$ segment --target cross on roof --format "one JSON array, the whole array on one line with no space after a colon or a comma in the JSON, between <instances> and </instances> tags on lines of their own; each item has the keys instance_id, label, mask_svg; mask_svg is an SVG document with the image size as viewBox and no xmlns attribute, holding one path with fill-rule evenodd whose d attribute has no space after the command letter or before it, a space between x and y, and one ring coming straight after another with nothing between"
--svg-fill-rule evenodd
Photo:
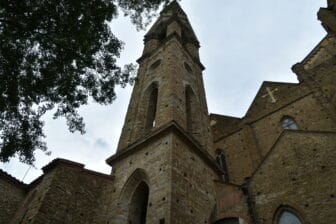
<instances>
[{"instance_id":1,"label":"cross on roof","mask_svg":"<svg viewBox=\"0 0 336 224\"><path fill-rule=\"evenodd\" d=\"M273 89L273 91L270 87L266 87L266 89L267 93L261 97L264 97L262 98L269 97L270 97L271 101L271 103L275 103L277 100L274 95L274 92L278 91L278 88Z\"/></svg>"}]
</instances>

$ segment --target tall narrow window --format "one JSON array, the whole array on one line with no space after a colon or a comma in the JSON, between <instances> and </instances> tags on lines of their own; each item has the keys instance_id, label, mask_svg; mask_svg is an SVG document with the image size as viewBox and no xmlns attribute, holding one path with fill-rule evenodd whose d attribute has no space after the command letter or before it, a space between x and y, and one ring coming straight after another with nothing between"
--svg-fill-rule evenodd
<instances>
[{"instance_id":1,"label":"tall narrow window","mask_svg":"<svg viewBox=\"0 0 336 224\"><path fill-rule=\"evenodd\" d=\"M146 126L146 130L151 130L156 124L155 122L157 107L158 89L157 84L152 84L150 91L148 106L147 111Z\"/></svg>"},{"instance_id":2,"label":"tall narrow window","mask_svg":"<svg viewBox=\"0 0 336 224\"><path fill-rule=\"evenodd\" d=\"M186 114L187 126L187 130L190 132L192 132L192 112L191 107L192 107L191 103L191 99L192 95L191 97L192 92L190 87L187 87L186 90L185 94L186 100Z\"/></svg>"},{"instance_id":3,"label":"tall narrow window","mask_svg":"<svg viewBox=\"0 0 336 224\"><path fill-rule=\"evenodd\" d=\"M185 90L185 108L186 114L187 130L188 132L197 137L201 132L202 131L201 118L201 113L199 104L197 100L197 98L194 92L190 86L187 86Z\"/></svg>"},{"instance_id":4,"label":"tall narrow window","mask_svg":"<svg viewBox=\"0 0 336 224\"><path fill-rule=\"evenodd\" d=\"M225 155L222 151L218 150L216 157L217 162L219 166L222 170L223 172L223 181L226 183L230 182L229 181L229 179L227 167Z\"/></svg>"},{"instance_id":5,"label":"tall narrow window","mask_svg":"<svg viewBox=\"0 0 336 224\"><path fill-rule=\"evenodd\" d=\"M283 129L292 130L297 130L298 128L298 126L294 119L290 117L287 116L283 118L281 122L282 126Z\"/></svg>"},{"instance_id":6,"label":"tall narrow window","mask_svg":"<svg viewBox=\"0 0 336 224\"><path fill-rule=\"evenodd\" d=\"M131 202L129 209L129 211L128 224L146 224L147 208L148 205L149 189L148 185L144 182L141 182L135 191L132 197Z\"/></svg>"}]
</instances>

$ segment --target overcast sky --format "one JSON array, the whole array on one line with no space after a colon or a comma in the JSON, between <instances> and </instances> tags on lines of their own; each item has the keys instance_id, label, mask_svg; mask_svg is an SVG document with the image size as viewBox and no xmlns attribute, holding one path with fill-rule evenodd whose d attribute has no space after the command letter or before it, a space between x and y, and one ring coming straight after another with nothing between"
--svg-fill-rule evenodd
<instances>
[{"instance_id":1,"label":"overcast sky","mask_svg":"<svg viewBox=\"0 0 336 224\"><path fill-rule=\"evenodd\" d=\"M214 113L242 117L251 103L263 81L297 82L296 76L291 72L291 66L297 62L301 61L326 34L316 16L318 9L326 6L326 0L256 0L252 1L244 0L182 0L181 4L189 19L201 44L200 54L202 62L206 68L204 72L204 79L208 105L210 113ZM95 104L91 104L82 108L81 113L86 120L86 135L72 134L67 130L64 119L52 120L50 114L45 116L46 121L45 132L47 136L46 140L49 148L52 152L51 156L46 156L42 153L36 153L36 168L30 168L26 165L21 164L15 159L8 163L0 163L0 168L21 180L27 172L24 182L29 183L43 173L40 169L55 158L64 158L85 164L87 168L106 173L110 173L110 167L106 165L105 160L115 152L128 104L132 87L117 90L117 99L111 106L102 106ZM125 43L125 48L120 59L120 64L135 62L141 55L145 31L137 32L134 26L130 23L128 18L119 17L112 25L113 32Z\"/></svg>"}]
</instances>

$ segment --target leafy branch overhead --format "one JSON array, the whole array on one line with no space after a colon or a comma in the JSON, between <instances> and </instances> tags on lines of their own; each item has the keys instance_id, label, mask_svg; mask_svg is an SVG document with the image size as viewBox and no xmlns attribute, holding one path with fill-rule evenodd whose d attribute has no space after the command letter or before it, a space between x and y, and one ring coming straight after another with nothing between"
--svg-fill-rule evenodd
<instances>
[{"instance_id":1,"label":"leafy branch overhead","mask_svg":"<svg viewBox=\"0 0 336 224\"><path fill-rule=\"evenodd\" d=\"M126 65L123 69L115 63L123 47L123 43L113 33L108 22L118 17L118 8L125 14L130 16L132 22L140 29L144 27L162 4L167 4L170 0L92 0L88 1L70 0L51 1L45 0L17 1L5 0L0 2L0 147L0 161L7 162L11 157L18 156L22 162L33 164L35 159L34 152L38 149L46 152L47 148L43 138L43 122L41 118L47 111L55 109L54 118L65 117L70 131L84 133L84 124L83 119L78 112L78 108L82 105L87 104L90 97L100 104L111 104L116 97L115 89L116 85L124 86L133 80L134 64Z\"/></svg>"}]
</instances>

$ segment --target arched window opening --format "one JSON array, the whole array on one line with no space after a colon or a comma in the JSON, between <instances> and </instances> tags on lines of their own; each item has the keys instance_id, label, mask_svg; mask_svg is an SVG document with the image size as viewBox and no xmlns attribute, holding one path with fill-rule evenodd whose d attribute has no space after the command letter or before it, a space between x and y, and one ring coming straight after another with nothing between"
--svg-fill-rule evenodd
<instances>
[{"instance_id":1,"label":"arched window opening","mask_svg":"<svg viewBox=\"0 0 336 224\"><path fill-rule=\"evenodd\" d=\"M201 118L200 120L201 113L197 99L195 94L190 86L187 86L185 90L185 100L186 102L185 107L186 113L187 131L190 133L197 136L201 131Z\"/></svg>"},{"instance_id":2,"label":"arched window opening","mask_svg":"<svg viewBox=\"0 0 336 224\"><path fill-rule=\"evenodd\" d=\"M147 112L146 125L146 129L147 131L150 130L154 127L155 127L156 123L155 121L157 108L158 90L157 84L152 84L150 92L148 105Z\"/></svg>"},{"instance_id":3,"label":"arched window opening","mask_svg":"<svg viewBox=\"0 0 336 224\"><path fill-rule=\"evenodd\" d=\"M220 150L218 150L216 156L216 160L219 166L222 170L223 171L223 175L222 177L224 182L227 183L229 182L229 179L227 166L225 154Z\"/></svg>"},{"instance_id":4,"label":"arched window opening","mask_svg":"<svg viewBox=\"0 0 336 224\"><path fill-rule=\"evenodd\" d=\"M289 211L283 211L279 219L279 220L278 224L302 224L299 218L293 213Z\"/></svg>"},{"instance_id":5,"label":"arched window opening","mask_svg":"<svg viewBox=\"0 0 336 224\"><path fill-rule=\"evenodd\" d=\"M284 117L281 122L282 128L288 130L297 130L298 128L298 126L294 119L290 117Z\"/></svg>"},{"instance_id":6,"label":"arched window opening","mask_svg":"<svg viewBox=\"0 0 336 224\"><path fill-rule=\"evenodd\" d=\"M148 185L144 182L141 182L135 191L131 199L129 210L128 224L146 224L147 209L148 205L149 189Z\"/></svg>"},{"instance_id":7,"label":"arched window opening","mask_svg":"<svg viewBox=\"0 0 336 224\"><path fill-rule=\"evenodd\" d=\"M186 96L186 113L187 125L187 129L190 133L192 130L192 118L191 113L192 115L191 106L192 108L191 101L191 95L192 93L190 87L187 87L185 94Z\"/></svg>"},{"instance_id":8,"label":"arched window opening","mask_svg":"<svg viewBox=\"0 0 336 224\"><path fill-rule=\"evenodd\" d=\"M274 223L275 224L301 224L303 223L297 214L294 210L288 207L283 207L279 209L278 209L275 216Z\"/></svg>"}]
</instances>

